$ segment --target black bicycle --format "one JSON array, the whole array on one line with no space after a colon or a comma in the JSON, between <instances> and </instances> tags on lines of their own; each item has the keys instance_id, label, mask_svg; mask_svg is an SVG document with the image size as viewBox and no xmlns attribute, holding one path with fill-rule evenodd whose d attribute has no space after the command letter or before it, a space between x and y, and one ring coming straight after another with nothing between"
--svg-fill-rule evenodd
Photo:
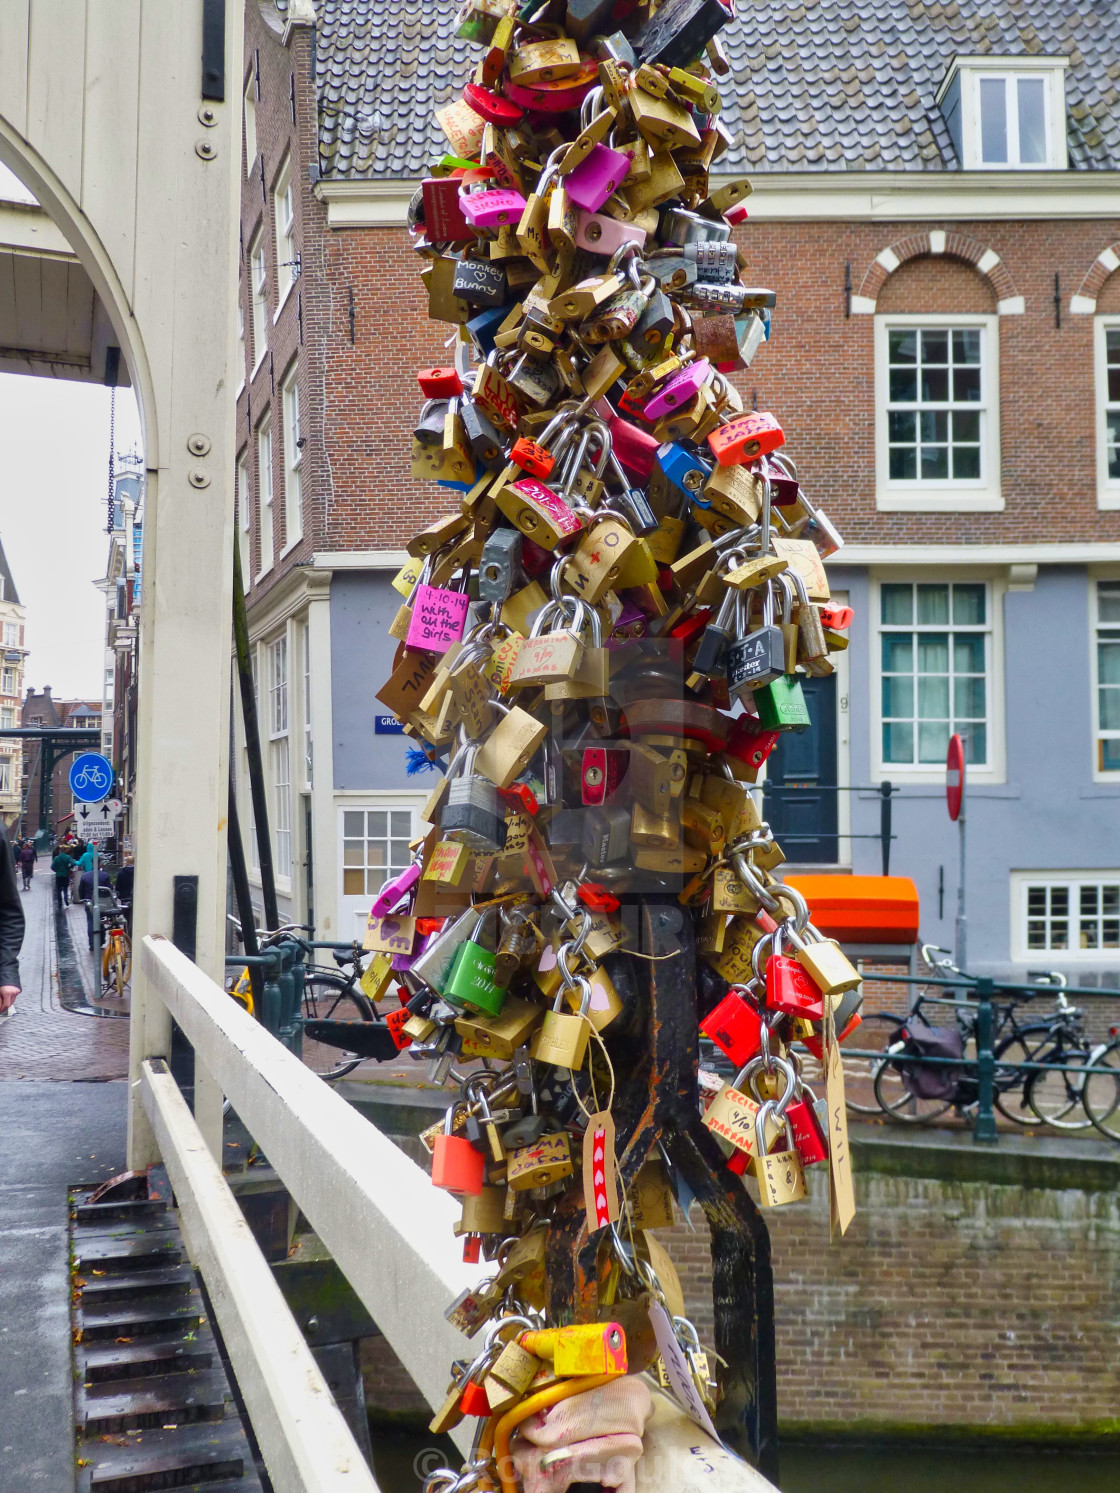
<instances>
[{"instance_id":1,"label":"black bicycle","mask_svg":"<svg viewBox=\"0 0 1120 1493\"><path fill-rule=\"evenodd\" d=\"M904 1123L930 1123L954 1109L961 1113L978 1103L978 1074L975 1065L919 1063L905 1059L926 1056L975 1057L977 1014L974 1002L961 999L953 1007L958 1044L953 1045L953 1028L937 1027L927 1012L944 1009L934 991L919 990L905 1019L893 1013L872 1013L864 1017L861 1047L878 1048L877 1034L882 1034L882 1056L851 1060L859 1065L855 1084L849 1084L850 1106L861 1113L884 1113ZM1085 1128L1090 1122L1083 1103L1084 1077L1078 1073L1024 1069L1023 1063L1088 1064L1093 1053L1084 1036L1081 1010L1070 1006L1060 988L1064 976L1050 976L1057 989L1056 1008L1035 1022L1021 1022L1019 1012L1034 997L993 1004L994 1105L1005 1118L1019 1125L1046 1124L1059 1129ZM937 974L949 977L961 975L944 950L923 945L922 958ZM875 1104L868 1103L868 1087Z\"/></svg>"}]
</instances>

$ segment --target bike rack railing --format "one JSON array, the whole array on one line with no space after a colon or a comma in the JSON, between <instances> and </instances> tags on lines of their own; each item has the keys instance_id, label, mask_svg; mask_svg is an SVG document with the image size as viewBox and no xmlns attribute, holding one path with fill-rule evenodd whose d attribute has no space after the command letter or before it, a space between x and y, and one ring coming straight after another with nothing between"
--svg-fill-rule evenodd
<instances>
[{"instance_id":1,"label":"bike rack railing","mask_svg":"<svg viewBox=\"0 0 1120 1493\"><path fill-rule=\"evenodd\" d=\"M139 951L148 993L161 1000L194 1049L196 1061L225 1094L428 1402L443 1404L451 1360L471 1353L470 1345L443 1317L449 1300L480 1277L479 1267L463 1265L452 1229L458 1212L452 1197L433 1188L426 1173L319 1078L166 939L148 936ZM278 1493L375 1493L378 1487L334 1404L324 1381L163 1058L150 1056L140 1065L139 1092L175 1191L192 1260L203 1275L270 1476ZM641 1493L775 1493L772 1484L740 1459L702 1435L667 1396L655 1391L655 1411L636 1478ZM470 1434L469 1422L455 1434L462 1447Z\"/></svg>"},{"instance_id":2,"label":"bike rack railing","mask_svg":"<svg viewBox=\"0 0 1120 1493\"><path fill-rule=\"evenodd\" d=\"M993 997L997 995L1054 995L1106 998L1120 997L1120 991L1050 985L1023 984L964 974L955 979L870 973L862 975L863 980L972 991L975 995L975 1001L928 997L927 1002L974 1008L977 1014L975 1058L949 1058L907 1053L902 1060L908 1063L945 1067L965 1067L976 1071L978 1088L977 1111L973 1131L973 1141L985 1144L999 1144L994 1105L997 1060L993 1048L995 1026ZM1023 1062L1014 1065L1021 1070L1087 1073L1086 1065ZM883 1058L883 1053L847 1046L843 1050L846 1057ZM906 1016L899 1014L899 1025L905 1024Z\"/></svg>"}]
</instances>

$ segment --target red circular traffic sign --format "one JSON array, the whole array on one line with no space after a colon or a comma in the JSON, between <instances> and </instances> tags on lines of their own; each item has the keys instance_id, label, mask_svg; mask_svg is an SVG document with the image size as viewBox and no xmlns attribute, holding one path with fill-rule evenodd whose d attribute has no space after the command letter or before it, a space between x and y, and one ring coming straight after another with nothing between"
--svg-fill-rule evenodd
<instances>
[{"instance_id":1,"label":"red circular traffic sign","mask_svg":"<svg viewBox=\"0 0 1120 1493\"><path fill-rule=\"evenodd\" d=\"M953 734L950 738L947 752L946 765L947 780L946 785L946 794L949 816L952 821L957 821L961 809L965 780L965 759L962 738L957 734Z\"/></svg>"}]
</instances>

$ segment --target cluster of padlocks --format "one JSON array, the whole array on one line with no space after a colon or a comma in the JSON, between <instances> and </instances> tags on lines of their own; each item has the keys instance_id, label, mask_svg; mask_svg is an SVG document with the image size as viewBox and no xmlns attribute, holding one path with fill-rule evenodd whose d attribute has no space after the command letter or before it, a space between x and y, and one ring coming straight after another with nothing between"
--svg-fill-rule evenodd
<instances>
[{"instance_id":1,"label":"cluster of padlocks","mask_svg":"<svg viewBox=\"0 0 1120 1493\"><path fill-rule=\"evenodd\" d=\"M802 898L772 875L784 858L749 791L782 733L809 725L799 675L830 673L852 613L831 604L823 562L842 541L799 483L775 415L747 409L728 375L746 368L769 336L773 291L749 284L745 255L730 239L750 182L710 183L727 144L715 78L729 70L717 36L733 10L724 0L556 0L517 7L506 0L466 0L458 30L482 49L463 95L436 113L450 148L415 195L410 216L432 318L448 324L448 365L419 372L424 404L412 444L412 473L447 488L452 510L413 539L395 586L405 600L391 630L401 647L380 699L443 774L422 815L434 827L371 909L367 989L402 1000L389 1019L398 1041L458 1094L428 1143L434 1184L461 1197L465 1258L495 1262L492 1275L449 1307L449 1317L483 1348L457 1367L435 1430L478 1416L475 1456L454 1487L517 1487L499 1455L524 1417L586 1387L654 1364L700 1418L719 1396L667 1255L649 1230L673 1221L672 1178L655 1154L628 1190L616 1186L610 1109L616 1062L642 1033L640 986L620 980L618 961L673 957L641 946L636 908L672 904L689 921L700 956L702 1031L738 1071L732 1083L701 1071L697 1100L733 1171L755 1177L765 1207L805 1197L804 1167L825 1163L835 1195L851 1188L827 1115L801 1076L810 1054L826 1071L830 1114L842 1084L836 1044L858 1021L858 972L813 926ZM561 1329L544 1262L557 1201L575 1190L586 1200L588 1234L601 1231L600 1321Z\"/></svg>"}]
</instances>

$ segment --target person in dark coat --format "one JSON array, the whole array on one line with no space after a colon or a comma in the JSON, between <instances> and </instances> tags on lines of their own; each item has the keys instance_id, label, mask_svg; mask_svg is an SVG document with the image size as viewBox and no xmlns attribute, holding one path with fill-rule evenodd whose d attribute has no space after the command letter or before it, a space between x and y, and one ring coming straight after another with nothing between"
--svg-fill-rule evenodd
<instances>
[{"instance_id":1,"label":"person in dark coat","mask_svg":"<svg viewBox=\"0 0 1120 1493\"><path fill-rule=\"evenodd\" d=\"M20 848L19 855L19 862L21 870L24 890L30 889L36 862L36 852L33 842L29 839L24 841Z\"/></svg>"},{"instance_id":2,"label":"person in dark coat","mask_svg":"<svg viewBox=\"0 0 1120 1493\"><path fill-rule=\"evenodd\" d=\"M24 935L25 921L16 876L14 859L5 828L0 821L0 1020L8 1020L12 1014L15 1001L20 992L19 954Z\"/></svg>"}]
</instances>

